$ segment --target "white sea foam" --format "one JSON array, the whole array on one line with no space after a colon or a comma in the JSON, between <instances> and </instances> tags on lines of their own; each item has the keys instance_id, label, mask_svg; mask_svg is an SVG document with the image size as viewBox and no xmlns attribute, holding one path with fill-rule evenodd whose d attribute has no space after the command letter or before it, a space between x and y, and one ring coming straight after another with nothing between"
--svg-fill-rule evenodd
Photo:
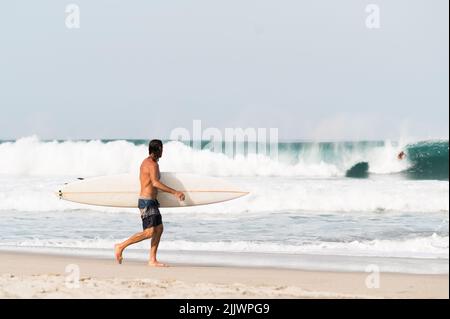
<instances>
[{"instance_id":1,"label":"white sea foam","mask_svg":"<svg viewBox=\"0 0 450 319\"><path fill-rule=\"evenodd\" d=\"M171 251L192 251L215 252L237 252L283 254L304 254L350 256L388 257L445 259L449 259L449 237L434 234L430 236L401 240L386 240L380 239L368 241L336 242L315 242L298 245L279 244L268 242L236 241L230 242L226 241L197 242L184 240L162 241L160 245L160 250ZM98 238L81 240L63 239L46 240L38 239L13 242L1 242L0 247L56 248L63 249L101 249L110 250L119 239L102 239ZM130 250L148 249L148 243L142 243L129 247Z\"/></svg>"},{"instance_id":2,"label":"white sea foam","mask_svg":"<svg viewBox=\"0 0 450 319\"><path fill-rule=\"evenodd\" d=\"M108 143L104 143L96 140L86 142L82 141L50 142L41 142L37 137L22 138L14 142L0 144L0 174L9 175L32 176L38 175L63 176L69 175L74 176L86 176L105 175L123 172L127 172L139 167L140 161L146 156L146 151L144 146L135 146L134 144L124 141L115 141Z\"/></svg>"}]
</instances>

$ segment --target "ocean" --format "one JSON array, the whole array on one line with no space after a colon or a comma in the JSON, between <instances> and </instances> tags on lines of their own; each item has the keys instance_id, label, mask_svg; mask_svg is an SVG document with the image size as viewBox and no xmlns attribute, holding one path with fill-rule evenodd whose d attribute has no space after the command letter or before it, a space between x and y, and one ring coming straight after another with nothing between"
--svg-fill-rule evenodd
<instances>
[{"instance_id":1,"label":"ocean","mask_svg":"<svg viewBox=\"0 0 450 319\"><path fill-rule=\"evenodd\" d=\"M233 157L211 151L205 141L201 150L193 149L191 143L166 141L160 165L162 171L184 172L223 177L251 193L237 200L218 204L185 208L161 209L165 230L161 241L159 256L162 261L203 265L257 266L342 271L362 271L379 267L380 271L422 273L449 273L449 143L447 139L415 142L389 141L328 142L288 141L278 143L278 159L243 151ZM0 250L96 256L112 259L114 244L141 230L139 210L89 206L59 200L54 193L63 184L84 177L136 172L147 153L146 140L101 140L45 141L33 136L11 141L0 141ZM124 258L147 260L150 242L146 241L130 247L125 252ZM407 155L402 161L396 157L402 150Z\"/></svg>"}]
</instances>

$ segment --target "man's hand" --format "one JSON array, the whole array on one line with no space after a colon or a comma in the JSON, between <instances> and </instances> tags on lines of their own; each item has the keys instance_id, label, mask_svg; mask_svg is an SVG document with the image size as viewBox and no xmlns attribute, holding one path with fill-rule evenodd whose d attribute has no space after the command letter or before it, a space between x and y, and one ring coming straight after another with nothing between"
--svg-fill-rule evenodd
<instances>
[{"instance_id":1,"label":"man's hand","mask_svg":"<svg viewBox=\"0 0 450 319\"><path fill-rule=\"evenodd\" d=\"M185 200L185 196L183 192L177 191L174 194L174 195L179 201L183 201Z\"/></svg>"}]
</instances>

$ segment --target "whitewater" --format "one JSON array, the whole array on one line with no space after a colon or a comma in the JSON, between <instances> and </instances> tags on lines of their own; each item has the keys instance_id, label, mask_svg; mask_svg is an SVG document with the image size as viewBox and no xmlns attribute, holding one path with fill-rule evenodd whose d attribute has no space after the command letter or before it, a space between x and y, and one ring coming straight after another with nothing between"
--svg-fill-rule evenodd
<instances>
[{"instance_id":1,"label":"whitewater","mask_svg":"<svg viewBox=\"0 0 450 319\"><path fill-rule=\"evenodd\" d=\"M355 144L356 149L347 149L345 143L335 145L331 152L340 153L336 161L328 162L322 157L320 145L312 144L306 149L291 150L288 143L285 151L280 152L279 159L275 161L267 156L255 154L238 154L231 158L222 153L212 152L208 150L194 150L190 147L180 142L173 141L165 144L165 157L161 164L161 170L168 171L187 171L200 174L220 176L318 176L322 177L341 176L345 175L345 170L358 161L369 159L374 166L370 169L374 173L393 173L402 171L408 168L408 162L397 162L395 155L401 150L403 146L388 143L382 147L366 148L362 145ZM142 160L147 154L147 148L145 144L134 144L133 142L121 140L106 142L98 140L86 141L52 141L42 142L35 136L11 142L4 142L0 144L0 174L5 175L38 176L93 176L135 172Z\"/></svg>"},{"instance_id":2,"label":"whitewater","mask_svg":"<svg viewBox=\"0 0 450 319\"><path fill-rule=\"evenodd\" d=\"M232 157L210 150L207 146L200 150L194 149L187 143L165 141L164 155L160 162L161 171L183 172L222 177L251 192L248 196L221 204L162 210L165 230L160 248L162 257L171 262L192 262L200 264L228 264L340 270L364 270L368 263L380 264L386 271L433 273L448 273L448 225L449 219L448 140L409 143L388 141L316 143L308 142L284 142L279 144L279 157L275 159L263 155L243 153ZM34 136L11 141L0 141L0 249L91 255L110 257L112 245L140 229L139 213L135 210L82 205L59 200L54 193L60 186L77 178L136 172L147 151L146 141L127 140L45 141ZM138 259L147 259L149 243L141 243L129 249L129 256ZM349 169L359 163L367 163L367 176L360 178L347 177ZM401 151L407 152L406 160L399 160L396 155Z\"/></svg>"}]
</instances>

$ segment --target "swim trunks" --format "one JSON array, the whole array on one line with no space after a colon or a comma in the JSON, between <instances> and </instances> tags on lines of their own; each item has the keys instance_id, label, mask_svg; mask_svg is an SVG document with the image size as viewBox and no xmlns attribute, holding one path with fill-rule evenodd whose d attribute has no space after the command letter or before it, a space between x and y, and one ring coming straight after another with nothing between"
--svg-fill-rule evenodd
<instances>
[{"instance_id":1,"label":"swim trunks","mask_svg":"<svg viewBox=\"0 0 450 319\"><path fill-rule=\"evenodd\" d=\"M160 204L156 199L146 198L139 198L138 205L139 209L141 213L141 217L144 230L148 228L157 226L162 224L162 217L160 213L159 208Z\"/></svg>"}]
</instances>

